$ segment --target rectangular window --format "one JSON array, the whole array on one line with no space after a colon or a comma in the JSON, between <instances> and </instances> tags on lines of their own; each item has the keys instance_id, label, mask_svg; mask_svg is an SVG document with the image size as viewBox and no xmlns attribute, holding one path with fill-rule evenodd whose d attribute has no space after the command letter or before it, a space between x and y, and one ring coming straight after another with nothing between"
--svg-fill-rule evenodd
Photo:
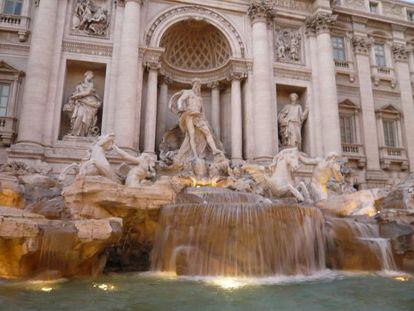
<instances>
[{"instance_id":1,"label":"rectangular window","mask_svg":"<svg viewBox=\"0 0 414 311\"><path fill-rule=\"evenodd\" d=\"M369 2L369 9L371 13L378 13L378 7L379 7L378 3L374 2Z\"/></svg>"},{"instance_id":2,"label":"rectangular window","mask_svg":"<svg viewBox=\"0 0 414 311\"><path fill-rule=\"evenodd\" d=\"M375 60L375 64L380 67L386 67L386 61L385 52L385 48L383 44L375 44L374 46Z\"/></svg>"},{"instance_id":3,"label":"rectangular window","mask_svg":"<svg viewBox=\"0 0 414 311\"><path fill-rule=\"evenodd\" d=\"M4 8L3 12L6 14L17 15L21 15L22 8L23 4L23 0L5 0Z\"/></svg>"},{"instance_id":4,"label":"rectangular window","mask_svg":"<svg viewBox=\"0 0 414 311\"><path fill-rule=\"evenodd\" d=\"M4 83L0 83L0 117L6 116L7 114L7 110L10 94L10 84Z\"/></svg>"},{"instance_id":5,"label":"rectangular window","mask_svg":"<svg viewBox=\"0 0 414 311\"><path fill-rule=\"evenodd\" d=\"M407 19L412 22L414 22L414 11L407 11Z\"/></svg>"},{"instance_id":6,"label":"rectangular window","mask_svg":"<svg viewBox=\"0 0 414 311\"><path fill-rule=\"evenodd\" d=\"M342 115L341 117L340 115L340 123L341 139L342 143L347 144L352 144L356 143L356 137L355 132L356 134L355 125L355 118L352 116L346 116Z\"/></svg>"},{"instance_id":7,"label":"rectangular window","mask_svg":"<svg viewBox=\"0 0 414 311\"><path fill-rule=\"evenodd\" d=\"M335 60L344 61L346 60L345 47L344 38L342 37L334 37L336 36L332 37L333 55Z\"/></svg>"},{"instance_id":8,"label":"rectangular window","mask_svg":"<svg viewBox=\"0 0 414 311\"><path fill-rule=\"evenodd\" d=\"M384 142L386 147L398 147L397 130L397 121L393 120L383 120L384 136Z\"/></svg>"}]
</instances>

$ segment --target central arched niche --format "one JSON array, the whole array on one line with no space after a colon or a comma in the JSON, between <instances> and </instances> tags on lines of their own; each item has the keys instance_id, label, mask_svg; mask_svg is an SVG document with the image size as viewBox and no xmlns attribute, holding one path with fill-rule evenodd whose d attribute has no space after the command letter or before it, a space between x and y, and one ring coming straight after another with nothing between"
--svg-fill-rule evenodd
<instances>
[{"instance_id":1,"label":"central arched niche","mask_svg":"<svg viewBox=\"0 0 414 311\"><path fill-rule=\"evenodd\" d=\"M227 63L231 56L231 49L227 40L220 30L214 26L204 21L189 19L177 23L171 26L164 34L161 39L160 46L166 49L161 59L170 67L184 71L193 72L210 71L221 67Z\"/></svg>"}]
</instances>

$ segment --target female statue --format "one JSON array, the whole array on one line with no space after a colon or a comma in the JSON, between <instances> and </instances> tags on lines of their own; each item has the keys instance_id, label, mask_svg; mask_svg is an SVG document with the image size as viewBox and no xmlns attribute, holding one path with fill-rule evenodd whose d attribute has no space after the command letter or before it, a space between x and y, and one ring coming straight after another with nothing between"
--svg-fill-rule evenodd
<instances>
[{"instance_id":1,"label":"female statue","mask_svg":"<svg viewBox=\"0 0 414 311\"><path fill-rule=\"evenodd\" d=\"M84 81L76 86L76 90L70 97L67 104L64 105L63 110L68 113L71 125L71 129L69 135L82 137L95 136L97 135L99 131L96 127L97 119L97 112L102 105L102 101L95 91L93 80L94 76L92 71L87 71L84 75Z\"/></svg>"}]
</instances>

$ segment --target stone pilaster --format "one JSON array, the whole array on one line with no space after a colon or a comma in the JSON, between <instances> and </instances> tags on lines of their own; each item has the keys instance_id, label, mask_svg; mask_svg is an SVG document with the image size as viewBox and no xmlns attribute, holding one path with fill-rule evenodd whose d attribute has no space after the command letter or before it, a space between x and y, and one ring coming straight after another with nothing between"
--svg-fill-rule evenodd
<instances>
[{"instance_id":1,"label":"stone pilaster","mask_svg":"<svg viewBox=\"0 0 414 311\"><path fill-rule=\"evenodd\" d=\"M340 134L339 115L337 93L335 65L333 61L333 57L330 29L332 25L336 20L336 16L326 12L318 12L306 20L306 24L308 33L314 33L316 37L318 52L319 87L320 85L319 96L322 117L321 120L321 127L326 130L322 131L324 155L326 155L330 152L342 153Z\"/></svg>"},{"instance_id":2,"label":"stone pilaster","mask_svg":"<svg viewBox=\"0 0 414 311\"><path fill-rule=\"evenodd\" d=\"M144 148L144 152L148 154L155 154L155 144L157 121L157 97L158 72L161 67L159 60L146 61L145 65L148 71L147 95L145 115L145 127Z\"/></svg>"},{"instance_id":3,"label":"stone pilaster","mask_svg":"<svg viewBox=\"0 0 414 311\"><path fill-rule=\"evenodd\" d=\"M403 125L405 132L405 141L409 160L410 172L414 172L414 141L412 138L414 131L414 107L412 87L411 86L410 71L408 62L410 50L404 45L400 44L393 44L392 49L395 65L396 74L400 89L402 110L403 114Z\"/></svg>"},{"instance_id":4,"label":"stone pilaster","mask_svg":"<svg viewBox=\"0 0 414 311\"><path fill-rule=\"evenodd\" d=\"M355 55L358 78L360 88L361 114L363 129L363 134L365 154L367 158L367 171L379 171L380 169L379 148L377 136L377 130L374 98L372 88L373 88L372 81L370 63L370 52L373 41L365 36L358 36L360 35L352 37L352 43ZM368 176L373 174L366 174Z\"/></svg>"},{"instance_id":5,"label":"stone pilaster","mask_svg":"<svg viewBox=\"0 0 414 311\"><path fill-rule=\"evenodd\" d=\"M26 80L23 97L19 128L18 143L23 143L34 144L39 146L43 146L44 110L47 98L50 79L55 39L58 3L56 0L42 0L39 5L38 12L33 28L30 51L27 67L26 76Z\"/></svg>"},{"instance_id":6,"label":"stone pilaster","mask_svg":"<svg viewBox=\"0 0 414 311\"><path fill-rule=\"evenodd\" d=\"M142 1L138 0L125 0L121 2L125 5L121 37L119 63L117 85L117 101L115 111L115 125L114 125L117 143L122 148L134 150L134 127L130 124L135 124L136 116L138 112L137 95L139 56L139 44L140 22L141 9Z\"/></svg>"},{"instance_id":7,"label":"stone pilaster","mask_svg":"<svg viewBox=\"0 0 414 311\"><path fill-rule=\"evenodd\" d=\"M274 134L276 103L273 104L272 95L273 68L270 54L271 48L269 45L269 40L267 27L267 23L271 21L275 15L275 11L271 1L253 1L249 8L248 13L252 23L252 32L253 44L252 48L253 60L253 84L254 112L254 153L253 158L256 160L270 160L273 155L274 146L277 145L277 138Z\"/></svg>"},{"instance_id":8,"label":"stone pilaster","mask_svg":"<svg viewBox=\"0 0 414 311\"><path fill-rule=\"evenodd\" d=\"M207 85L211 90L211 107L212 123L212 127L216 136L220 139L221 135L220 122L220 83L217 81L213 82L212 82Z\"/></svg>"}]
</instances>

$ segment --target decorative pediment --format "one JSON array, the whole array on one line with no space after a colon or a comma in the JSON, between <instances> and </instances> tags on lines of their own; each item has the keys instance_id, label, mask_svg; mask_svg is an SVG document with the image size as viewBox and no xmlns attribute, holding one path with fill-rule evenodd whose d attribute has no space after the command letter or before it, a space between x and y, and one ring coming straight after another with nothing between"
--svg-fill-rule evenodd
<instances>
[{"instance_id":1,"label":"decorative pediment","mask_svg":"<svg viewBox=\"0 0 414 311\"><path fill-rule=\"evenodd\" d=\"M385 114L397 116L401 115L401 113L399 109L392 104L389 104L385 105L379 109L376 110L376 113L383 114Z\"/></svg>"},{"instance_id":2,"label":"decorative pediment","mask_svg":"<svg viewBox=\"0 0 414 311\"><path fill-rule=\"evenodd\" d=\"M343 109L354 110L360 110L360 107L350 100L348 99L346 99L344 100L338 104L339 108Z\"/></svg>"},{"instance_id":3,"label":"decorative pediment","mask_svg":"<svg viewBox=\"0 0 414 311\"><path fill-rule=\"evenodd\" d=\"M24 76L24 72L17 69L4 61L5 60L0 60L0 75L11 76L18 78Z\"/></svg>"}]
</instances>

